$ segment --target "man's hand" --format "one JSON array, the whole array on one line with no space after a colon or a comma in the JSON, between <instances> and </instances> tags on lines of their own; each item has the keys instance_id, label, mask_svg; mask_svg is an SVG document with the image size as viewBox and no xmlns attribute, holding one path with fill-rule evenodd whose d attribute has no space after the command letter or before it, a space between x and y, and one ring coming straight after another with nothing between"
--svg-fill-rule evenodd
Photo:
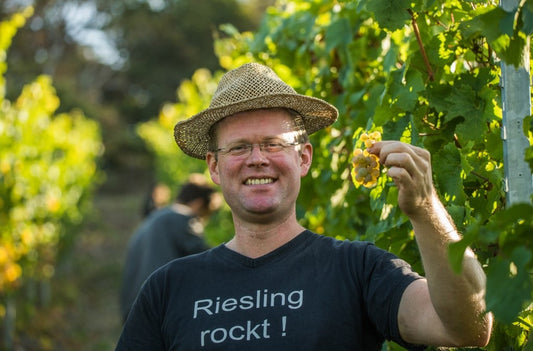
<instances>
[{"instance_id":1,"label":"man's hand","mask_svg":"<svg viewBox=\"0 0 533 351\"><path fill-rule=\"evenodd\" d=\"M399 191L398 201L400 209L410 218L425 215L428 207L436 196L432 179L431 156L427 150L398 141L384 141L374 143L367 151L380 157L380 162L389 169L387 173L393 180Z\"/></svg>"}]
</instances>

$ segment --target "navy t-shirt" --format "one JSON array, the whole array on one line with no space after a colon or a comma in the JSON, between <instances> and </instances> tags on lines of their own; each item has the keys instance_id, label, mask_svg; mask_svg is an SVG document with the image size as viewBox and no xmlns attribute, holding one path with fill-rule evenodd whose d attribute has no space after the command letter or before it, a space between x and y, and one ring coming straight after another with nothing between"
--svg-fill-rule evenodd
<instances>
[{"instance_id":1,"label":"navy t-shirt","mask_svg":"<svg viewBox=\"0 0 533 351\"><path fill-rule=\"evenodd\" d=\"M391 340L408 347L400 338L397 322L397 314L401 297L406 287L420 276L412 271L406 262L368 242L342 241L305 231L294 239L271 253L256 259L252 259L239 254L222 245L205 252L173 261L155 272L144 285L125 325L116 349L121 351L146 350L291 350L381 350L384 340Z\"/></svg>"}]
</instances>

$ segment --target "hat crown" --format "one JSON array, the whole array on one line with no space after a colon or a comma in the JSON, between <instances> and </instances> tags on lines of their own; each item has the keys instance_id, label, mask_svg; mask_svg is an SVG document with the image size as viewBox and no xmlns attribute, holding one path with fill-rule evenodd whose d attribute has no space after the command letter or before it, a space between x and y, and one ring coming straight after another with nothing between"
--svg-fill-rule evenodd
<instances>
[{"instance_id":1,"label":"hat crown","mask_svg":"<svg viewBox=\"0 0 533 351\"><path fill-rule=\"evenodd\" d=\"M248 63L223 75L214 94L209 107L186 120L180 121L175 125L174 136L177 143L186 154L199 159L205 159L209 149L210 137L210 130L213 125L224 118L245 111L273 108L284 108L294 110L302 117L305 129L309 135L332 124L338 116L338 111L334 106L323 100L317 98L299 94L290 86L281 80L269 67L256 63Z\"/></svg>"},{"instance_id":2,"label":"hat crown","mask_svg":"<svg viewBox=\"0 0 533 351\"><path fill-rule=\"evenodd\" d=\"M273 70L268 67L255 63L248 63L236 69L227 72L221 79L210 104L210 108L215 108L270 95L289 94L296 94L295 90L280 79Z\"/></svg>"}]
</instances>

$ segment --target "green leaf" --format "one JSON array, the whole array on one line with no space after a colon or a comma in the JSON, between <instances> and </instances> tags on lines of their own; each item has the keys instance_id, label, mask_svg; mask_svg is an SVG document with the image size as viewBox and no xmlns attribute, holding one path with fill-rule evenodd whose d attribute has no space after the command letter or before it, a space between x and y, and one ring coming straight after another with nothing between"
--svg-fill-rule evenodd
<instances>
[{"instance_id":1,"label":"green leaf","mask_svg":"<svg viewBox=\"0 0 533 351\"><path fill-rule=\"evenodd\" d=\"M445 114L445 121L449 122L458 117L462 117L464 121L456 127L458 137L461 143L465 143L471 140L480 140L484 134L484 118L485 103L477 94L476 87L471 85L476 78L466 74L455 80L455 85L438 85L426 90L426 93L431 105L438 111Z\"/></svg>"},{"instance_id":2,"label":"green leaf","mask_svg":"<svg viewBox=\"0 0 533 351\"><path fill-rule=\"evenodd\" d=\"M524 135L526 135L527 136L529 132L532 132L533 134L533 116L531 115L525 117L523 123L523 129Z\"/></svg>"},{"instance_id":3,"label":"green leaf","mask_svg":"<svg viewBox=\"0 0 533 351\"><path fill-rule=\"evenodd\" d=\"M407 111L411 111L415 106L418 100L418 92L422 91L425 87L422 75L418 70L410 70L406 72L402 69L391 73L392 82L389 88L389 94L391 95L393 104L400 109Z\"/></svg>"},{"instance_id":4,"label":"green leaf","mask_svg":"<svg viewBox=\"0 0 533 351\"><path fill-rule=\"evenodd\" d=\"M514 30L516 11L512 11L510 12L505 12L505 15L500 19L499 26L500 32L509 36L513 36Z\"/></svg>"},{"instance_id":5,"label":"green leaf","mask_svg":"<svg viewBox=\"0 0 533 351\"><path fill-rule=\"evenodd\" d=\"M385 90L385 85L380 83L375 83L366 91L368 99L366 103L370 108L366 111L366 116L368 120L374 117L374 110L371 110L372 106L377 106L379 107L382 103L383 98ZM376 109L375 115L378 116L378 120L380 118L378 115L378 109ZM386 118L394 118L394 114L390 114L390 117ZM374 122L379 125L380 123ZM385 122L383 121L383 119L381 123Z\"/></svg>"},{"instance_id":6,"label":"green leaf","mask_svg":"<svg viewBox=\"0 0 533 351\"><path fill-rule=\"evenodd\" d=\"M442 109L447 112L446 120L448 121L457 117L465 117L465 124L472 120L472 112L477 114L478 110L474 104L477 102L476 92L474 90L469 84L460 84L452 87L449 95L444 98L443 102L448 106ZM473 120L473 124L479 124L479 119ZM473 132L470 128L469 132Z\"/></svg>"},{"instance_id":7,"label":"green leaf","mask_svg":"<svg viewBox=\"0 0 533 351\"><path fill-rule=\"evenodd\" d=\"M390 48L387 50L385 55L383 59L383 71L388 73L395 69L397 65L397 59L399 52L399 46L393 41L391 41Z\"/></svg>"},{"instance_id":8,"label":"green leaf","mask_svg":"<svg viewBox=\"0 0 533 351\"><path fill-rule=\"evenodd\" d=\"M366 2L367 10L373 13L377 21L381 27L393 31L402 28L411 18L407 10L410 8L410 0L397 0L393 1L387 0L370 0Z\"/></svg>"},{"instance_id":9,"label":"green leaf","mask_svg":"<svg viewBox=\"0 0 533 351\"><path fill-rule=\"evenodd\" d=\"M496 6L487 10L482 8L481 13L471 19L460 24L459 29L466 37L473 36L480 32L491 43L493 42L502 36L502 27L501 25L496 26L495 23L501 23L502 21L505 23L504 19L509 14L500 7ZM508 30L504 25L503 29ZM511 36L513 34L511 26Z\"/></svg>"},{"instance_id":10,"label":"green leaf","mask_svg":"<svg viewBox=\"0 0 533 351\"><path fill-rule=\"evenodd\" d=\"M461 273L462 269L462 264L464 256L464 253L469 244L469 243L464 240L456 242L450 244L448 248L448 255L453 271L457 274Z\"/></svg>"},{"instance_id":11,"label":"green leaf","mask_svg":"<svg viewBox=\"0 0 533 351\"><path fill-rule=\"evenodd\" d=\"M465 212L465 206L461 205L453 204L445 207L452 218L455 224L456 223L462 223L464 222Z\"/></svg>"},{"instance_id":12,"label":"green leaf","mask_svg":"<svg viewBox=\"0 0 533 351\"><path fill-rule=\"evenodd\" d=\"M510 259L499 260L491 264L487 273L487 291L486 295L487 309L494 312L495 317L501 321L508 324L512 323L516 318L526 302L531 298L531 280L530 275L527 269L527 265L531 258L531 252L526 248L522 246L514 250Z\"/></svg>"},{"instance_id":13,"label":"green leaf","mask_svg":"<svg viewBox=\"0 0 533 351\"><path fill-rule=\"evenodd\" d=\"M373 117L373 121L377 126L382 125L390 121L394 121L394 120L397 115L397 109L392 108L389 104L386 104L376 107L374 116Z\"/></svg>"},{"instance_id":14,"label":"green leaf","mask_svg":"<svg viewBox=\"0 0 533 351\"><path fill-rule=\"evenodd\" d=\"M529 146L525 151L525 161L528 163L531 170L533 173L533 146Z\"/></svg>"},{"instance_id":15,"label":"green leaf","mask_svg":"<svg viewBox=\"0 0 533 351\"><path fill-rule=\"evenodd\" d=\"M527 6L529 10L529 11L533 12L533 1L531 0L526 0L525 6Z\"/></svg>"},{"instance_id":16,"label":"green leaf","mask_svg":"<svg viewBox=\"0 0 533 351\"><path fill-rule=\"evenodd\" d=\"M511 38L508 47L504 48L506 49L497 51L498 54L503 61L508 64L517 67L521 65L525 62L530 62L525 60L529 52L526 49L527 40L520 32L516 32Z\"/></svg>"},{"instance_id":17,"label":"green leaf","mask_svg":"<svg viewBox=\"0 0 533 351\"><path fill-rule=\"evenodd\" d=\"M410 125L411 119L409 115L404 116L393 121L392 119L383 125L383 140L400 140L405 131Z\"/></svg>"},{"instance_id":18,"label":"green leaf","mask_svg":"<svg viewBox=\"0 0 533 351\"><path fill-rule=\"evenodd\" d=\"M533 212L533 205L524 203L519 203L511 206L497 213L493 218L491 224L493 226L501 229L505 227L510 223L518 223L522 222L526 220L531 222L533 217L531 215Z\"/></svg>"},{"instance_id":19,"label":"green leaf","mask_svg":"<svg viewBox=\"0 0 533 351\"><path fill-rule=\"evenodd\" d=\"M340 18L336 18L327 28L325 33L326 45L326 49L328 52L337 47L344 45L346 45L352 41L351 35L347 35L352 30L348 19L342 17Z\"/></svg>"},{"instance_id":20,"label":"green leaf","mask_svg":"<svg viewBox=\"0 0 533 351\"><path fill-rule=\"evenodd\" d=\"M449 143L444 148L434 155L434 159L438 159L440 162L433 162L433 170L436 177L438 188L440 193L450 198L450 202L455 203L463 203L465 198L462 188L461 169L461 159L460 154L456 147L453 144Z\"/></svg>"},{"instance_id":21,"label":"green leaf","mask_svg":"<svg viewBox=\"0 0 533 351\"><path fill-rule=\"evenodd\" d=\"M529 36L529 35L533 34L533 10L529 7L531 6L523 6L521 10L522 23L523 23L521 30L523 32L527 35Z\"/></svg>"}]
</instances>

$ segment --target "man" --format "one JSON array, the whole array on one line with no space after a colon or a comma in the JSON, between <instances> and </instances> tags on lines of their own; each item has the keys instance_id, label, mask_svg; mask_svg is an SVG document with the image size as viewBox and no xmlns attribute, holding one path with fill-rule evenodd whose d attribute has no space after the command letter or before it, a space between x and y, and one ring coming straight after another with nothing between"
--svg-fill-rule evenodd
<instances>
[{"instance_id":1,"label":"man","mask_svg":"<svg viewBox=\"0 0 533 351\"><path fill-rule=\"evenodd\" d=\"M430 156L425 150L396 141L377 142L369 151L379 156L399 190L399 207L411 219L426 273L425 279L414 272L407 263L369 243L342 241L312 233L298 224L295 208L301 179L310 169L313 149L306 136L333 123L337 117L337 109L322 100L297 94L268 68L258 64L247 64L224 75L208 109L176 125L175 138L182 150L191 156L206 160L213 181L219 185L232 213L236 233L229 242L196 256L175 261L156 272L144 287L118 342L117 350L366 350L381 350L383 340L392 340L409 349L424 349L420 345L458 346L487 344L491 329L491 316L484 311L485 276L471 250L466 251L461 275L453 274L447 258L447 244L459 240L459 235L436 194L432 183Z\"/></svg>"},{"instance_id":2,"label":"man","mask_svg":"<svg viewBox=\"0 0 533 351\"><path fill-rule=\"evenodd\" d=\"M129 311L143 283L153 271L174 259L205 251L210 248L203 238L203 223L217 207L217 199L214 187L208 184L207 180L202 174L192 174L186 183L182 185L174 203L169 206L153 211L140 226L129 240L120 296L120 304L123 321L127 319Z\"/></svg>"}]
</instances>

